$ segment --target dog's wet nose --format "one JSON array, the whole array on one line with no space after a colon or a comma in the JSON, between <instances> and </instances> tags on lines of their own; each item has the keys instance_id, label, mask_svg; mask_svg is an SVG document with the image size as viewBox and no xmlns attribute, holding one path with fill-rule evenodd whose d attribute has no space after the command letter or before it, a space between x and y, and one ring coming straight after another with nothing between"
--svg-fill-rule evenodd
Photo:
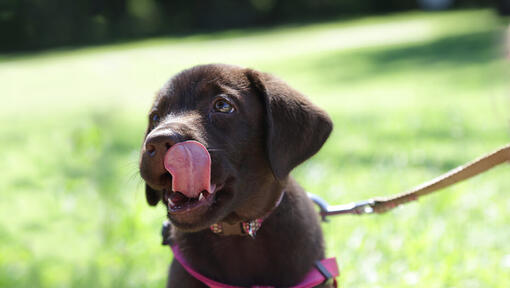
<instances>
[{"instance_id":1,"label":"dog's wet nose","mask_svg":"<svg viewBox=\"0 0 510 288\"><path fill-rule=\"evenodd\" d=\"M150 133L147 137L145 143L145 151L149 157L155 157L157 154L159 157L163 157L168 149L175 144L181 141L180 137L174 131L170 130L157 130Z\"/></svg>"},{"instance_id":2,"label":"dog's wet nose","mask_svg":"<svg viewBox=\"0 0 510 288\"><path fill-rule=\"evenodd\" d=\"M147 144L146 146L146 150L149 156L151 157L155 156L156 152L156 150L155 146L151 144Z\"/></svg>"}]
</instances>

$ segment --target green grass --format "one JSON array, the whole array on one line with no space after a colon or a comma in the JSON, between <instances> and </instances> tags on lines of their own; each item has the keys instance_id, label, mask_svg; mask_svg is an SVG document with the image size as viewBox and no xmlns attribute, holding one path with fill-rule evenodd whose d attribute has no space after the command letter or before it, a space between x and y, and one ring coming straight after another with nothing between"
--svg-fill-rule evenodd
<instances>
[{"instance_id":1,"label":"green grass","mask_svg":"<svg viewBox=\"0 0 510 288\"><path fill-rule=\"evenodd\" d=\"M502 56L501 38L504 22L487 9L440 13L411 13L263 30L243 30L178 38L160 38L130 43L98 47L56 50L37 54L0 55L0 287L163 287L171 252L160 244L159 228L165 214L163 207L149 208L145 203L142 183L137 172L138 151L143 136L147 113L155 91L174 73L198 63L223 62L248 66L278 75L328 111L336 124L334 132L320 153L293 172L306 189L338 204L403 191L510 141L510 101L508 63ZM342 272L341 287L510 287L510 168L505 166L382 216L341 216L324 225L329 255L337 256Z\"/></svg>"}]
</instances>

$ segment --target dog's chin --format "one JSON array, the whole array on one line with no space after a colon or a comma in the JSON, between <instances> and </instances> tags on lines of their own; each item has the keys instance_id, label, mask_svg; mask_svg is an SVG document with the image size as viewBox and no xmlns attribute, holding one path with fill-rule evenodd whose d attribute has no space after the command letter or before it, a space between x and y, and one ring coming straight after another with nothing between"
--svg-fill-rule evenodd
<instances>
[{"instance_id":1,"label":"dog's chin","mask_svg":"<svg viewBox=\"0 0 510 288\"><path fill-rule=\"evenodd\" d=\"M166 205L169 219L176 228L182 231L189 232L196 232L202 230L207 229L212 225L220 221L228 215L228 209L224 209L231 202L233 194L226 188L222 185L214 185L216 186L212 193L203 192L196 198L188 198L178 192L174 192L167 189L163 191L163 203Z\"/></svg>"}]
</instances>

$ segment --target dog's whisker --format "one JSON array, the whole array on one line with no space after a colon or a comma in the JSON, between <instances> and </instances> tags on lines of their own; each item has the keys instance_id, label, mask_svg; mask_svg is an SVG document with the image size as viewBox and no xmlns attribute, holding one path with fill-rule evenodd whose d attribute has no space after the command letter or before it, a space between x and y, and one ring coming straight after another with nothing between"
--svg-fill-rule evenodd
<instances>
[{"instance_id":1,"label":"dog's whisker","mask_svg":"<svg viewBox=\"0 0 510 288\"><path fill-rule=\"evenodd\" d=\"M141 180L140 174L139 170L135 170L135 171L130 172L128 177L129 181L132 181Z\"/></svg>"},{"instance_id":2,"label":"dog's whisker","mask_svg":"<svg viewBox=\"0 0 510 288\"><path fill-rule=\"evenodd\" d=\"M126 183L129 184L135 183L135 185L138 189L143 182L143 180L140 176L140 173L138 169L134 170L133 170L127 173L126 179Z\"/></svg>"}]
</instances>

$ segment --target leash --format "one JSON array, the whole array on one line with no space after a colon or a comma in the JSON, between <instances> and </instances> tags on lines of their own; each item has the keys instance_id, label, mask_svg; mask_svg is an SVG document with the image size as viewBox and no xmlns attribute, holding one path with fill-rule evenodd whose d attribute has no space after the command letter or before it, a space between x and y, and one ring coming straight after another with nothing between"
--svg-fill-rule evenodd
<instances>
[{"instance_id":1,"label":"leash","mask_svg":"<svg viewBox=\"0 0 510 288\"><path fill-rule=\"evenodd\" d=\"M318 196L310 193L308 195L319 207L322 221L327 222L326 216L349 214L355 214L359 215L366 214L381 214L389 211L403 204L416 200L420 197L447 187L467 179L471 178L505 162L510 162L510 144L509 144L491 153L485 155L473 161L458 167L447 172L406 192L388 197L380 197L372 198L368 200L341 205L330 206L327 202Z\"/></svg>"}]
</instances>

